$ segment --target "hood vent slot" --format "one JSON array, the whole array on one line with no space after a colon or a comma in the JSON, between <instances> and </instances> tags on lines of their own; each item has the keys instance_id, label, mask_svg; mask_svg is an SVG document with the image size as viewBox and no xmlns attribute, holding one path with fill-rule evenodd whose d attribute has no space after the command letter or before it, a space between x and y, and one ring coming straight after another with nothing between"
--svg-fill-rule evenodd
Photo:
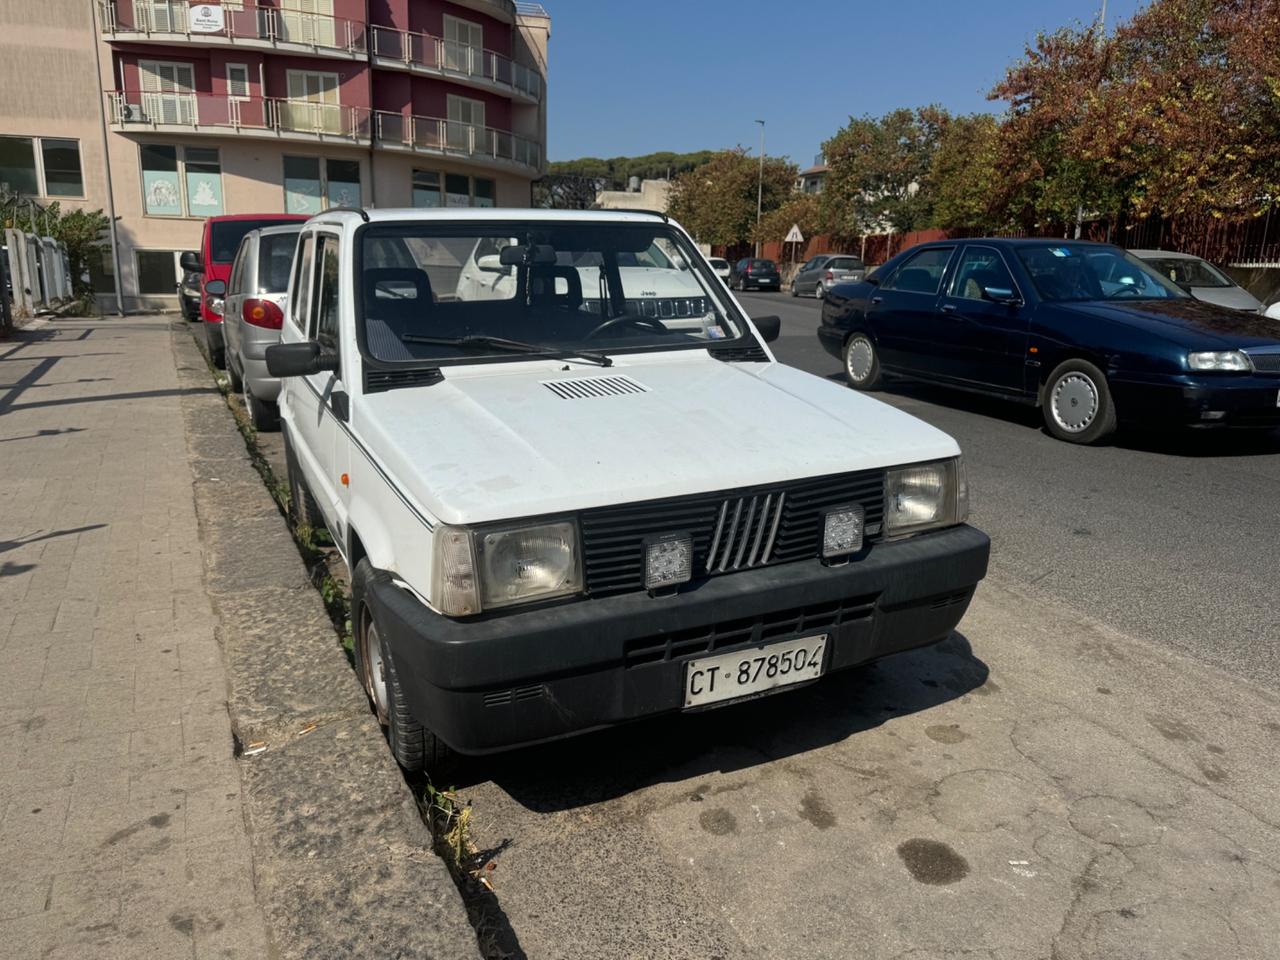
<instances>
[{"instance_id":1,"label":"hood vent slot","mask_svg":"<svg viewBox=\"0 0 1280 960\"><path fill-rule=\"evenodd\" d=\"M543 385L563 399L572 400L624 395L648 392L648 388L626 376L609 376L607 377L589 377L548 381L542 381Z\"/></svg>"},{"instance_id":2,"label":"hood vent slot","mask_svg":"<svg viewBox=\"0 0 1280 960\"><path fill-rule=\"evenodd\" d=\"M768 362L769 358L764 350L758 343L754 341L746 345L733 347L711 347L707 350L713 358L726 362Z\"/></svg>"}]
</instances>

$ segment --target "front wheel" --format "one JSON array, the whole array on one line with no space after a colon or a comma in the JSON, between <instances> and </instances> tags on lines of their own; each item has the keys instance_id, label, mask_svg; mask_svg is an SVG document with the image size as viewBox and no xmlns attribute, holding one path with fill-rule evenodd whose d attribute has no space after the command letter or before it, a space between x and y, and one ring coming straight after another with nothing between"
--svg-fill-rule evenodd
<instances>
[{"instance_id":1,"label":"front wheel","mask_svg":"<svg viewBox=\"0 0 1280 960\"><path fill-rule=\"evenodd\" d=\"M1045 385L1042 396L1042 410L1047 430L1058 439L1077 444L1094 444L1111 435L1116 430L1117 420L1115 407L1105 375L1094 365L1085 360L1071 359L1061 364L1052 372Z\"/></svg>"},{"instance_id":2,"label":"front wheel","mask_svg":"<svg viewBox=\"0 0 1280 960\"><path fill-rule=\"evenodd\" d=\"M377 719L387 730L388 741L394 758L405 769L433 776L446 773L457 757L450 748L411 714L393 655L386 643L367 598L369 584L378 575L366 557L357 563L352 582L352 603L356 669Z\"/></svg>"},{"instance_id":3,"label":"front wheel","mask_svg":"<svg viewBox=\"0 0 1280 960\"><path fill-rule=\"evenodd\" d=\"M877 388L881 381L881 370L877 352L873 343L867 335L859 333L849 338L845 345L844 359L846 378L852 387L859 390L871 390Z\"/></svg>"},{"instance_id":4,"label":"front wheel","mask_svg":"<svg viewBox=\"0 0 1280 960\"><path fill-rule=\"evenodd\" d=\"M799 294L795 280L791 285L791 293L792 297L798 297Z\"/></svg>"}]
</instances>

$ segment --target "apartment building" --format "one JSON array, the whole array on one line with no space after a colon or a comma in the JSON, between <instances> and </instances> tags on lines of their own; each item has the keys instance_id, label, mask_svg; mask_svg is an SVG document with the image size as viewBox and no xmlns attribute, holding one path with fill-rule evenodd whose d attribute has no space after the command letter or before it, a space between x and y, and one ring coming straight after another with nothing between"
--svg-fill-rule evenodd
<instances>
[{"instance_id":1,"label":"apartment building","mask_svg":"<svg viewBox=\"0 0 1280 960\"><path fill-rule=\"evenodd\" d=\"M114 212L116 243L93 278L105 305L114 305L117 289L126 310L173 307L180 251L197 247L204 218L223 213L272 212L317 213L330 206L529 206L532 182L544 170L549 17L541 4L494 0L225 0L221 4L166 0L27 0L0 5L0 183L44 202Z\"/></svg>"}]
</instances>

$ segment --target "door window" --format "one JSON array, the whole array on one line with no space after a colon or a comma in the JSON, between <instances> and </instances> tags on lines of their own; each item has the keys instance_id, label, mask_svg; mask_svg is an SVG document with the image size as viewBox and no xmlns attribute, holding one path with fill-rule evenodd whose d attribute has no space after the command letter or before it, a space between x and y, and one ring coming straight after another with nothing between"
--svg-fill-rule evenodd
<instances>
[{"instance_id":1,"label":"door window","mask_svg":"<svg viewBox=\"0 0 1280 960\"><path fill-rule=\"evenodd\" d=\"M984 290L989 287L1016 290L1013 279L1001 256L994 248L970 246L965 251L960 260L950 286L950 295L957 298L973 300L987 300Z\"/></svg>"},{"instance_id":2,"label":"door window","mask_svg":"<svg viewBox=\"0 0 1280 960\"><path fill-rule=\"evenodd\" d=\"M248 255L248 244L241 243L234 261L228 285L228 295L238 295L244 293L243 285L245 276L245 265Z\"/></svg>"},{"instance_id":3,"label":"door window","mask_svg":"<svg viewBox=\"0 0 1280 960\"><path fill-rule=\"evenodd\" d=\"M308 233L304 235L297 259L293 287L295 295L291 300L291 309L293 322L297 329L307 334L309 330L307 321L311 287L310 282L314 240L314 234Z\"/></svg>"},{"instance_id":4,"label":"door window","mask_svg":"<svg viewBox=\"0 0 1280 960\"><path fill-rule=\"evenodd\" d=\"M311 310L313 317L311 327L311 338L334 351L339 351L339 276L338 239L335 235L321 235L315 271L315 295Z\"/></svg>"},{"instance_id":5,"label":"door window","mask_svg":"<svg viewBox=\"0 0 1280 960\"><path fill-rule=\"evenodd\" d=\"M932 294L937 294L947 264L954 249L953 247L927 248L909 257L881 287L883 290Z\"/></svg>"}]
</instances>

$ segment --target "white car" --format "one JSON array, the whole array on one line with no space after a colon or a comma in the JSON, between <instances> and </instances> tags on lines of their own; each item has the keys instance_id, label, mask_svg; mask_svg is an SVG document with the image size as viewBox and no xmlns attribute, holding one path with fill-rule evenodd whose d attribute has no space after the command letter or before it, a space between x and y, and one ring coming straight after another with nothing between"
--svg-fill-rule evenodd
<instances>
[{"instance_id":1,"label":"white car","mask_svg":"<svg viewBox=\"0 0 1280 960\"><path fill-rule=\"evenodd\" d=\"M727 286L731 273L731 266L728 261L722 258L711 257L706 260L713 273L723 281Z\"/></svg>"},{"instance_id":2,"label":"white car","mask_svg":"<svg viewBox=\"0 0 1280 960\"><path fill-rule=\"evenodd\" d=\"M891 406L775 361L766 344L778 334L778 318L750 321L679 226L653 213L490 210L335 211L309 220L299 240L281 343L268 349L270 373L285 378L279 401L297 518L326 526L352 570L352 620L359 674L401 765L438 771L451 752L484 753L662 713L703 708L817 681L825 674L948 637L987 570L989 539L966 523L968 486L954 439ZM644 305L677 289L700 302L696 316L662 319Z\"/></svg>"}]
</instances>

